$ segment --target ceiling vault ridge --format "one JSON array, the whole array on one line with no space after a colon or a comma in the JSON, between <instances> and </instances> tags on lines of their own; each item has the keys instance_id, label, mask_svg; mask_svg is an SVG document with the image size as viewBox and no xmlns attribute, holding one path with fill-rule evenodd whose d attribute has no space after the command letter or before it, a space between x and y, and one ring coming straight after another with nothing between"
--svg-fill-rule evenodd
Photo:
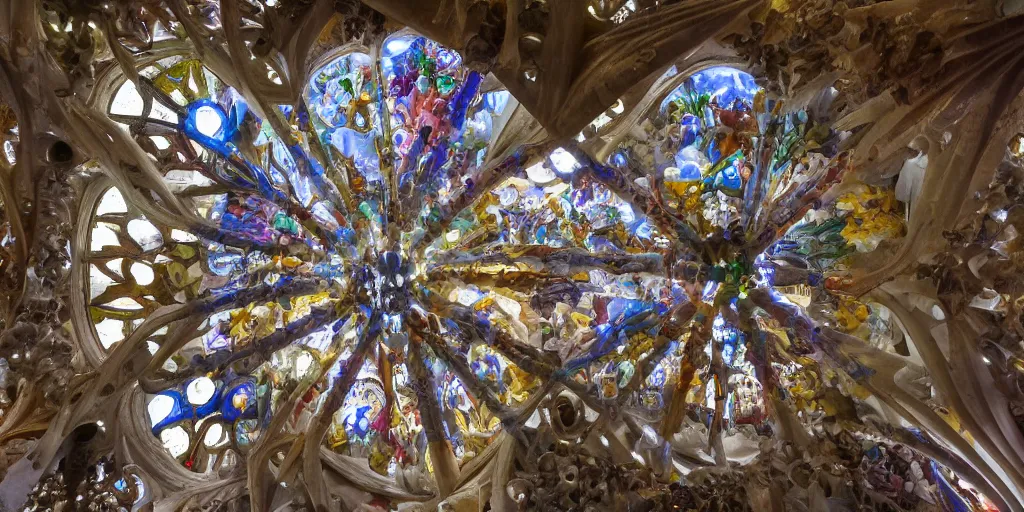
<instances>
[{"instance_id":1,"label":"ceiling vault ridge","mask_svg":"<svg viewBox=\"0 0 1024 512\"><path fill-rule=\"evenodd\" d=\"M0 511L383 511L738 510L1024 511L1024 2L1008 0L0 0Z\"/></svg>"}]
</instances>

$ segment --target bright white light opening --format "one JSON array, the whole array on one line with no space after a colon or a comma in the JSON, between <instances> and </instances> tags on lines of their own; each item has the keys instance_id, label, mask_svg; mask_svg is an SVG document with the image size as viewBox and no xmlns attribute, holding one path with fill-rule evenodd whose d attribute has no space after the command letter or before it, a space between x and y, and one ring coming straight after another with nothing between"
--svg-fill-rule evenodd
<instances>
[{"instance_id":1,"label":"bright white light opening","mask_svg":"<svg viewBox=\"0 0 1024 512\"><path fill-rule=\"evenodd\" d=\"M113 99L109 110L111 114L131 116L140 116L143 114L144 102L141 96L138 92L133 82L127 80L118 90Z\"/></svg>"},{"instance_id":2,"label":"bright white light opening","mask_svg":"<svg viewBox=\"0 0 1024 512\"><path fill-rule=\"evenodd\" d=\"M144 286L151 284L154 280L155 274L150 266L137 262L133 262L130 268L132 276L133 276L137 284Z\"/></svg>"},{"instance_id":3,"label":"bright white light opening","mask_svg":"<svg viewBox=\"0 0 1024 512\"><path fill-rule=\"evenodd\" d=\"M174 457L178 457L184 454L188 451L189 443L189 437L186 431L180 425L171 429L167 429L160 433L160 437L166 450Z\"/></svg>"},{"instance_id":4,"label":"bright white light opening","mask_svg":"<svg viewBox=\"0 0 1024 512\"><path fill-rule=\"evenodd\" d=\"M104 194L96 210L96 215L102 215L112 213L122 213L127 212L127 205L122 195L118 189L111 187Z\"/></svg>"},{"instance_id":5,"label":"bright white light opening","mask_svg":"<svg viewBox=\"0 0 1024 512\"><path fill-rule=\"evenodd\" d=\"M296 359L296 367L297 375L304 376L312 365L313 361L313 357L307 352L302 352Z\"/></svg>"},{"instance_id":6,"label":"bright white light opening","mask_svg":"<svg viewBox=\"0 0 1024 512\"><path fill-rule=\"evenodd\" d=\"M150 251L158 248L163 245L163 239L158 229L146 219L132 219L127 226L127 230L132 239L139 244L143 251Z\"/></svg>"},{"instance_id":7,"label":"bright white light opening","mask_svg":"<svg viewBox=\"0 0 1024 512\"><path fill-rule=\"evenodd\" d=\"M204 444L209 447L214 447L226 441L225 431L222 425L218 423L215 423L210 426L204 438Z\"/></svg>"},{"instance_id":8,"label":"bright white light opening","mask_svg":"<svg viewBox=\"0 0 1024 512\"><path fill-rule=\"evenodd\" d=\"M535 183L542 186L552 182L556 179L556 175L541 162L531 166L526 169L526 174L529 179Z\"/></svg>"},{"instance_id":9,"label":"bright white light opening","mask_svg":"<svg viewBox=\"0 0 1024 512\"><path fill-rule=\"evenodd\" d=\"M216 390L216 386L211 379L204 377L199 377L194 380L188 385L186 393L190 403L194 405L202 405L208 403L213 396Z\"/></svg>"},{"instance_id":10,"label":"bright white light opening","mask_svg":"<svg viewBox=\"0 0 1024 512\"><path fill-rule=\"evenodd\" d=\"M563 148L559 147L553 151L549 157L556 172L562 175L569 175L576 171L580 166L576 158Z\"/></svg>"},{"instance_id":11,"label":"bright white light opening","mask_svg":"<svg viewBox=\"0 0 1024 512\"><path fill-rule=\"evenodd\" d=\"M199 132L209 137L213 137L218 133L222 126L222 122L220 114L213 108L209 106L203 106L196 110L195 117L196 127Z\"/></svg>"},{"instance_id":12,"label":"bright white light opening","mask_svg":"<svg viewBox=\"0 0 1024 512\"><path fill-rule=\"evenodd\" d=\"M392 56L401 54L407 50L411 44L412 40L405 38L397 38L389 41L385 44L386 55Z\"/></svg>"},{"instance_id":13,"label":"bright white light opening","mask_svg":"<svg viewBox=\"0 0 1024 512\"><path fill-rule=\"evenodd\" d=\"M172 397L165 395L156 395L149 403L147 407L150 418L151 426L154 426L169 416L173 410L174 400Z\"/></svg>"}]
</instances>

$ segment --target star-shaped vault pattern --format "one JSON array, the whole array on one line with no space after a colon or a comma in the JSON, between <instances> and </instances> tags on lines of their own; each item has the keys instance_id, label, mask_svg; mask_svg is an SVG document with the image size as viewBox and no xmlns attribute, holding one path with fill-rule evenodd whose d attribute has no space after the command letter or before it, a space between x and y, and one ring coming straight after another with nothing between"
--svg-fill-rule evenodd
<instances>
[{"instance_id":1,"label":"star-shaped vault pattern","mask_svg":"<svg viewBox=\"0 0 1024 512\"><path fill-rule=\"evenodd\" d=\"M142 0L122 3L44 2L5 6L2 55L0 279L0 506L15 510L1015 510L1024 502L1019 279L1020 90L1018 53L973 29L984 26L1014 33L1013 13L965 5L946 9L869 1L839 6L644 1L431 1Z\"/></svg>"}]
</instances>

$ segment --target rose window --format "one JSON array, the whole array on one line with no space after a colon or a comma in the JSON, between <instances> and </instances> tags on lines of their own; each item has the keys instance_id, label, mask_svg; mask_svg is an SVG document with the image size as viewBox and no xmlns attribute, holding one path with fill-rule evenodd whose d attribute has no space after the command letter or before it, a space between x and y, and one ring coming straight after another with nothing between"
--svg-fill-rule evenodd
<instances>
[{"instance_id":1,"label":"rose window","mask_svg":"<svg viewBox=\"0 0 1024 512\"><path fill-rule=\"evenodd\" d=\"M933 125L912 141L884 140L912 113L937 124L978 106L956 93L927 117L899 87L924 77L884 83L895 64L879 69L881 100L852 96L850 70L866 53L834 58L831 74L802 84L803 60L772 68L784 55L774 19L737 0L709 10L690 2L586 1L586 22L563 34L553 22L572 10L552 2L443 2L425 31L398 22L410 16L398 2L172 1L131 5L39 6L44 46L72 78L51 102L62 107L51 126L1 106L0 186L0 289L0 449L7 436L32 440L20 470L37 472L27 510L59 509L61 495L114 510L240 507L261 510L631 510L799 508L984 509L1023 502L1024 469L1010 456L1020 450L1017 374L1023 366L1010 342L1019 306L1004 289L1018 246L1013 206L987 211L1014 198L1021 144L982 151ZM1005 152L989 189L950 207L983 211L985 219L934 238L920 234L950 219L922 220L922 194L937 194L935 158L951 170L968 159L994 165ZM722 41L756 66L703 45L669 61L660 42L622 53L611 34L647 43L638 23L684 47L691 32L667 34L665 20L689 19L692 31L748 15L760 28ZM103 65L79 66L66 57L94 41ZM67 389L60 405L31 416L25 390L50 400ZM992 413L973 402L988 385L1009 397ZM575 41L584 60L561 62L550 48ZM54 375L49 386L13 378L27 369ZM604 70L647 70L632 85ZM0 504L17 484L0 476ZM26 180L24 170L45 163L47 172ZM1003 323L999 331L980 328L994 317ZM865 120L889 108L885 124ZM930 251L922 256L903 244L919 243ZM991 366L992 378L965 378Z\"/></svg>"}]
</instances>

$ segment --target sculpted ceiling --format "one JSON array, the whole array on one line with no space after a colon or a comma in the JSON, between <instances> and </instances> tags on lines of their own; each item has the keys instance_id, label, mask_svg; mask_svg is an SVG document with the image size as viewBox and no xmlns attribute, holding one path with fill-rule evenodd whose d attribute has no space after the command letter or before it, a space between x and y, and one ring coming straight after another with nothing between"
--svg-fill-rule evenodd
<instances>
[{"instance_id":1,"label":"sculpted ceiling","mask_svg":"<svg viewBox=\"0 0 1024 512\"><path fill-rule=\"evenodd\" d=\"M847 511L1024 511L1024 161L1024 4L1018 0L0 0L0 510L7 511Z\"/></svg>"}]
</instances>

